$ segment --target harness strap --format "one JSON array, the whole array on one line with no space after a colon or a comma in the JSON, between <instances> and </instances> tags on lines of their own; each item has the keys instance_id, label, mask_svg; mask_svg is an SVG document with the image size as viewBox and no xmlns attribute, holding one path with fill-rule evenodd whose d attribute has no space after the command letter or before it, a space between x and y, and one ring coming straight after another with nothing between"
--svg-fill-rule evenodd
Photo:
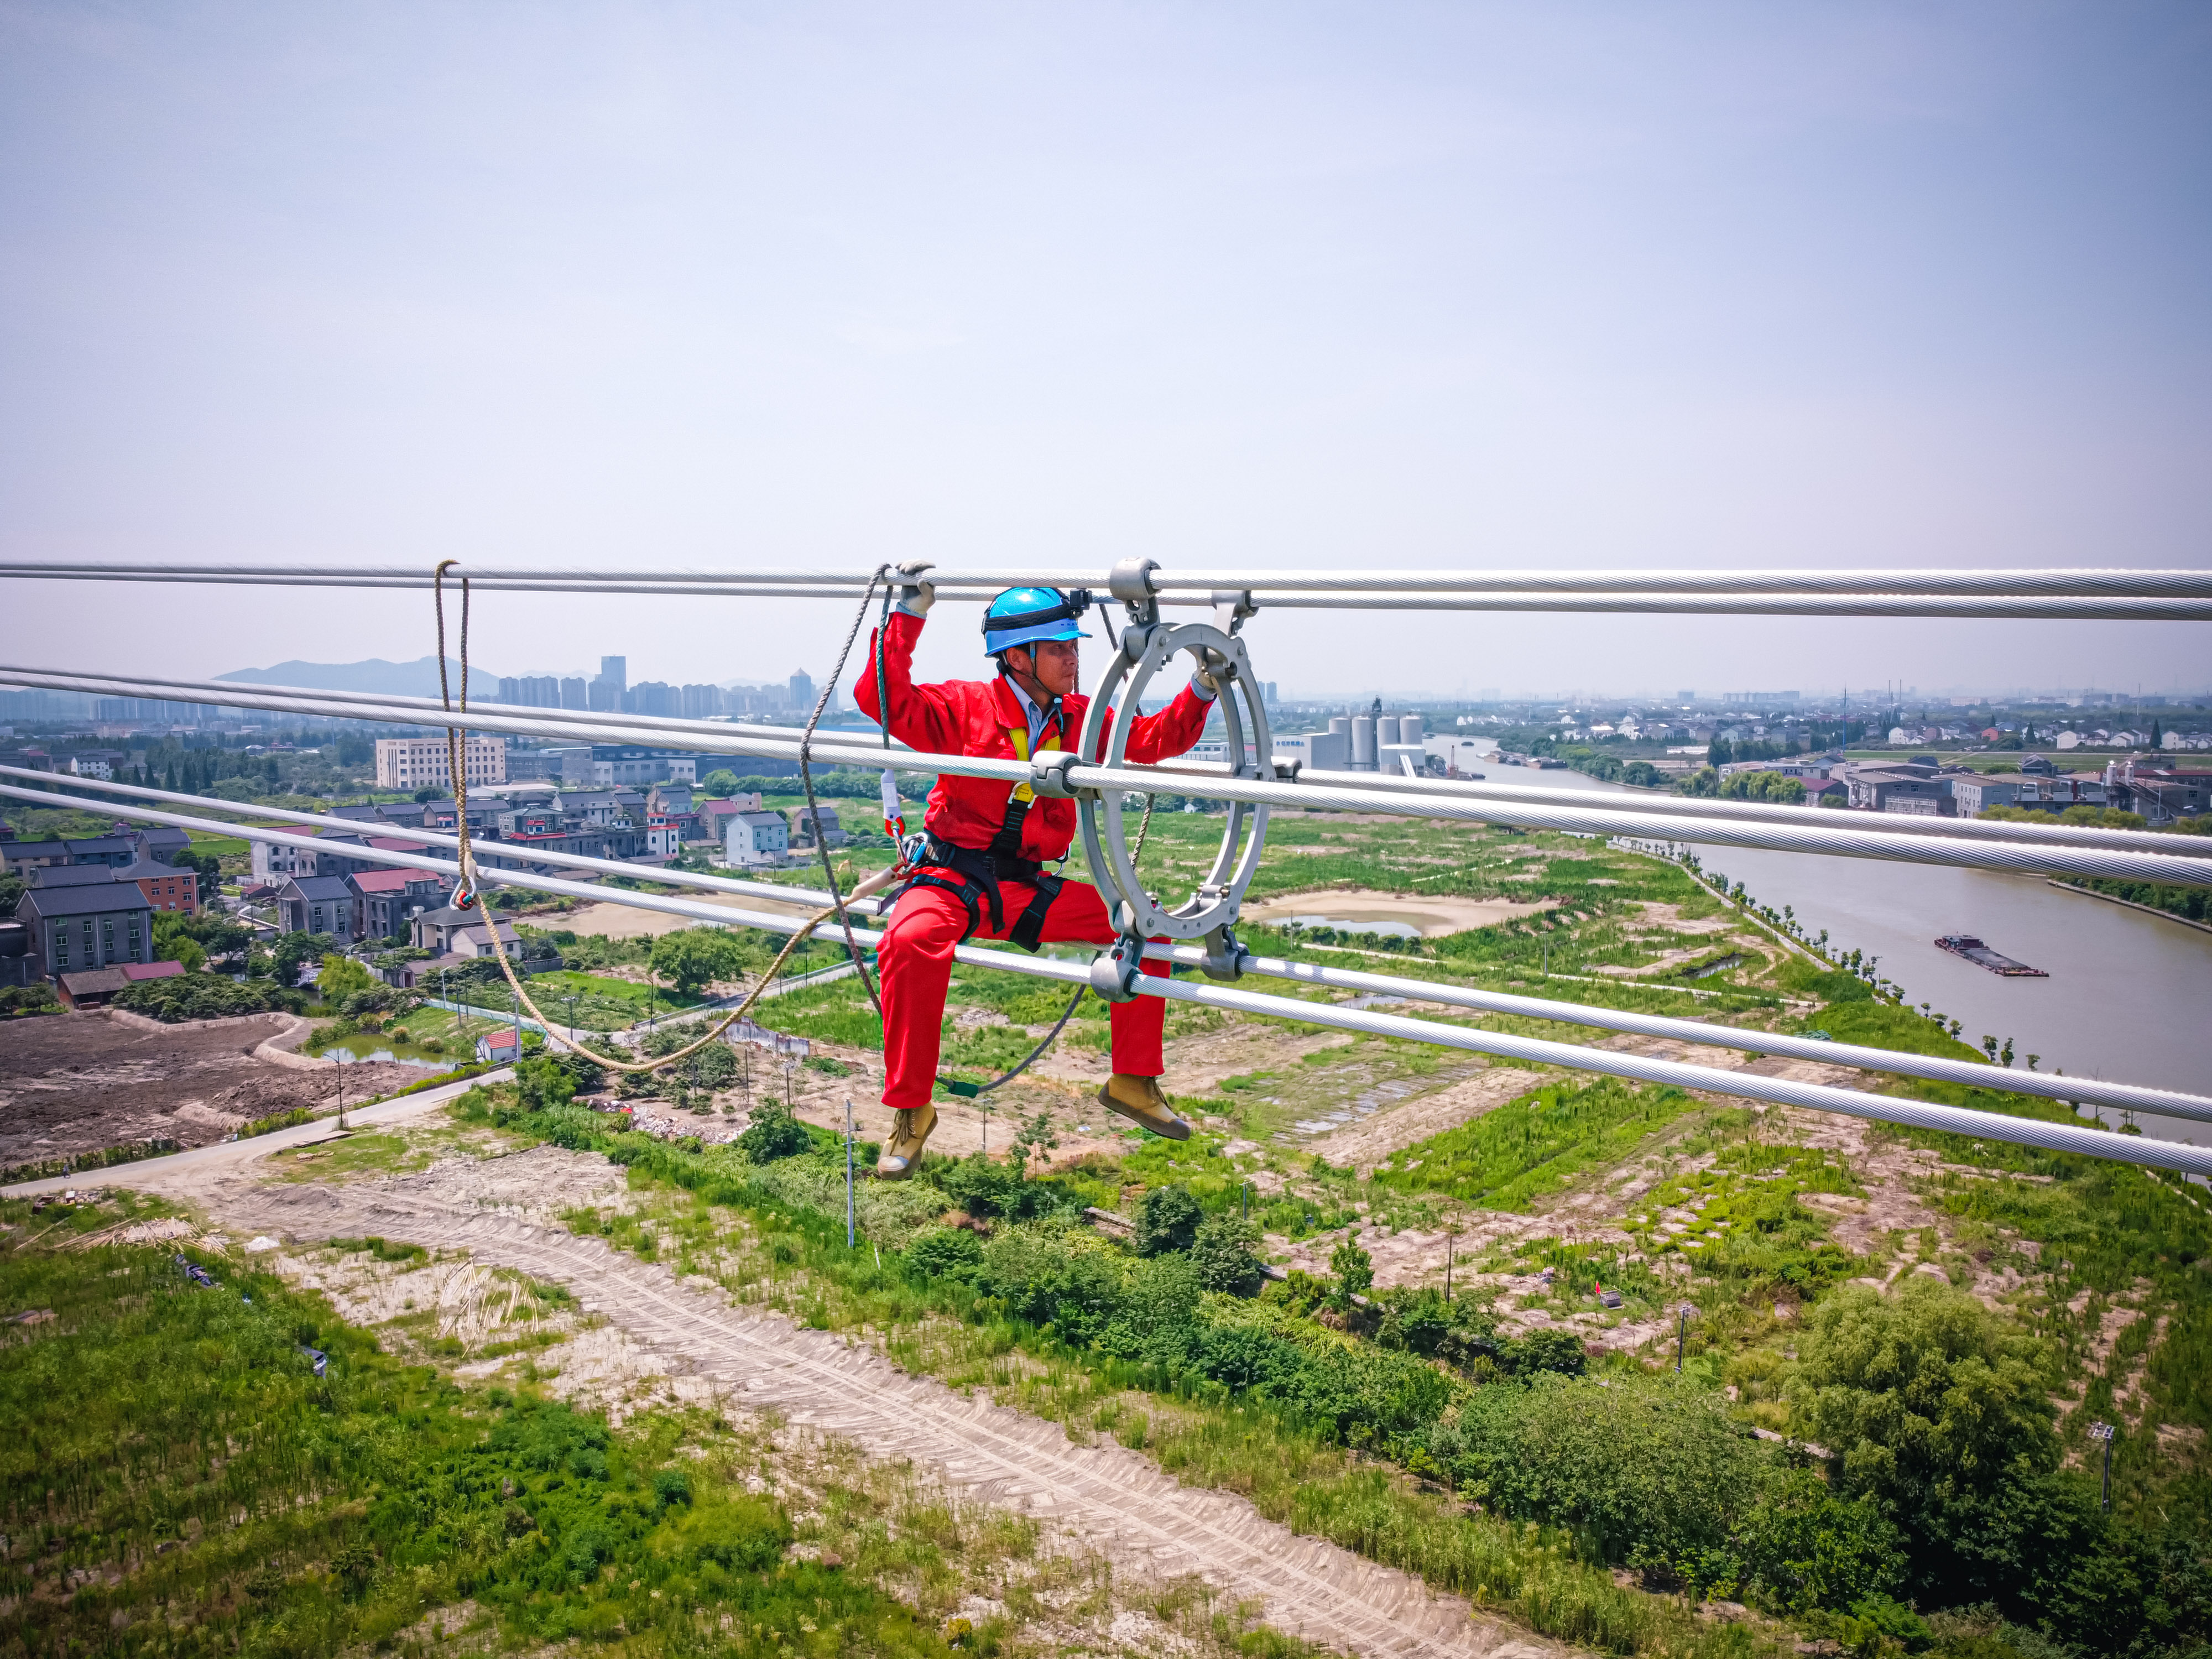
<instances>
[{"instance_id":1,"label":"harness strap","mask_svg":"<svg viewBox=\"0 0 2212 1659\"><path fill-rule=\"evenodd\" d=\"M1033 896L1008 933L1009 941L1033 954L1041 948L1041 936L1048 909L1066 884L1065 881L1040 869L1030 878L1034 889Z\"/></svg>"}]
</instances>

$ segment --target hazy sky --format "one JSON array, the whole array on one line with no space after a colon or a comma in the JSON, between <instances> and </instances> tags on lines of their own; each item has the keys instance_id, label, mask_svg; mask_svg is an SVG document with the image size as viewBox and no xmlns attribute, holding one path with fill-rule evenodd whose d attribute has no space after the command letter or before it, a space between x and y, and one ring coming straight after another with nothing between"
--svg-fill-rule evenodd
<instances>
[{"instance_id":1,"label":"hazy sky","mask_svg":"<svg viewBox=\"0 0 2212 1659\"><path fill-rule=\"evenodd\" d=\"M197 559L854 566L912 556L976 565L1450 566L2208 564L2212 546L2212 9L2195 4L659 5L0 5L0 554ZM1259 669L1291 694L1510 689L2212 683L2206 626L1302 616L1253 624ZM416 658L432 649L427 600L349 592L6 583L9 659L200 675L287 659ZM833 605L496 596L478 605L477 660L509 673L628 654L633 678L764 678L827 668L848 615ZM975 611L947 608L932 628L928 669L977 664Z\"/></svg>"}]
</instances>

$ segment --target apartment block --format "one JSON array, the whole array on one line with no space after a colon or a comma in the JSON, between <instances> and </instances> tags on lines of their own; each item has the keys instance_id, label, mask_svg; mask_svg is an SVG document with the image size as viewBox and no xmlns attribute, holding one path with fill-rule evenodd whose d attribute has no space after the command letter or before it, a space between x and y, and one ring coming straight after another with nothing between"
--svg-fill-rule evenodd
<instances>
[{"instance_id":1,"label":"apartment block","mask_svg":"<svg viewBox=\"0 0 2212 1659\"><path fill-rule=\"evenodd\" d=\"M451 788L453 785L447 739L442 737L379 739L376 743L377 787L409 792L427 787ZM465 740L463 763L469 787L506 782L506 742L495 738L472 735Z\"/></svg>"}]
</instances>

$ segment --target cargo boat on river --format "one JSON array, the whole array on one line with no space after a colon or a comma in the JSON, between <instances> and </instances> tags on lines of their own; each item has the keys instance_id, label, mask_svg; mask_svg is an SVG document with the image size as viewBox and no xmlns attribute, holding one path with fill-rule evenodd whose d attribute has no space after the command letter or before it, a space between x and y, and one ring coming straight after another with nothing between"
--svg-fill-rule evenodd
<instances>
[{"instance_id":1,"label":"cargo boat on river","mask_svg":"<svg viewBox=\"0 0 2212 1659\"><path fill-rule=\"evenodd\" d=\"M1999 975L2008 976L2049 977L2048 972L2017 962L1992 951L1978 937L1964 934L1953 934L1941 937L1935 940L1938 947Z\"/></svg>"}]
</instances>

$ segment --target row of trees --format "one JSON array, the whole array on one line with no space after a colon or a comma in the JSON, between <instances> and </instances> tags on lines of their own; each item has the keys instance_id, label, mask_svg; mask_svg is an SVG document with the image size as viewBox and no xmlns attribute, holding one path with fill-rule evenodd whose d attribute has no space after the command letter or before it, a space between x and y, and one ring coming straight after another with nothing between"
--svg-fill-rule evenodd
<instances>
[{"instance_id":1,"label":"row of trees","mask_svg":"<svg viewBox=\"0 0 2212 1659\"><path fill-rule=\"evenodd\" d=\"M1674 793L1695 797L1752 800L1796 805L1803 804L1807 793L1802 780L1774 771L1738 772L1723 777L1710 765L1674 782Z\"/></svg>"}]
</instances>

